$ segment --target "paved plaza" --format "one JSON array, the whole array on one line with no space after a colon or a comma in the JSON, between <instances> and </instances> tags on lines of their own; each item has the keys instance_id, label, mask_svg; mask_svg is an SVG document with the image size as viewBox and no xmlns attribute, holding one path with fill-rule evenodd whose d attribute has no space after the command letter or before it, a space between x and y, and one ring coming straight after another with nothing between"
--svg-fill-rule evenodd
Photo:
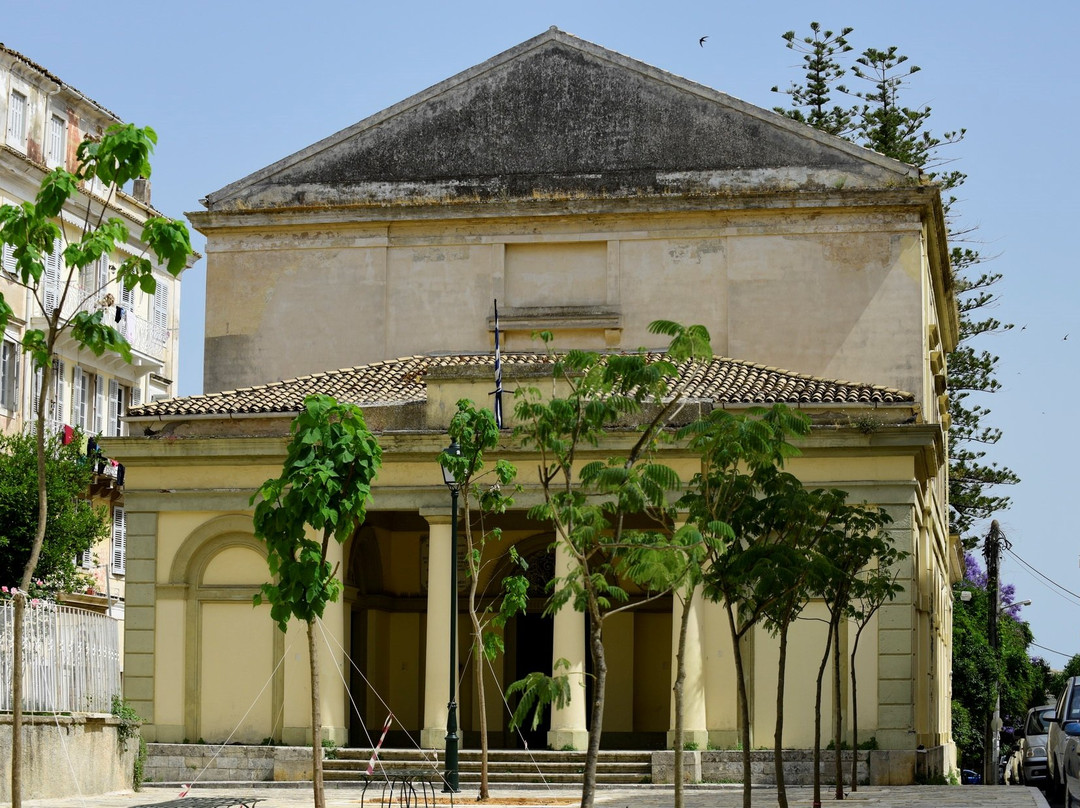
<instances>
[{"instance_id":1,"label":"paved plaza","mask_svg":"<svg viewBox=\"0 0 1080 808\"><path fill-rule=\"evenodd\" d=\"M249 805L255 799L257 808L299 808L313 804L310 787L208 787L191 789L186 797L180 798L180 790L175 787L148 787L137 793L131 792L92 797L24 801L24 805L36 808L140 808L145 805L160 808L207 808L217 802L207 797L230 797ZM1046 799L1038 789L1013 786L867 786L848 796L845 803L888 808L991 808L1049 808ZM496 808L571 808L580 804L580 789L554 789L492 788L492 800L482 804ZM673 804L672 786L619 786L599 788L596 805L622 808L670 808ZM686 808L740 808L742 801L741 787L732 785L697 785L686 787ZM364 794L356 787L327 787L327 808L358 808L362 805L379 808L391 803L374 785ZM758 786L753 793L753 808L764 808L777 805L776 788ZM809 808L812 804L812 790L806 787L788 788L789 805L793 808ZM476 791L464 790L453 799L455 806L477 805ZM449 795L437 794L435 805L450 805ZM413 808L426 805L422 797L418 795L408 804ZM837 804L828 791L823 794L823 804ZM395 793L393 804L405 806Z\"/></svg>"}]
</instances>

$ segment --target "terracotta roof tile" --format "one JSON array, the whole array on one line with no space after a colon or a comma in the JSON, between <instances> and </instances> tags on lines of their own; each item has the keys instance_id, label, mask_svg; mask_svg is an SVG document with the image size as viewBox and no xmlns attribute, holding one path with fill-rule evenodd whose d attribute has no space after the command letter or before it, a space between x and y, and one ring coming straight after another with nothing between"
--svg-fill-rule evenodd
<instances>
[{"instance_id":1,"label":"terracotta roof tile","mask_svg":"<svg viewBox=\"0 0 1080 808\"><path fill-rule=\"evenodd\" d=\"M425 376L434 368L494 366L492 354L475 355L415 356L317 374L231 391L163 400L132 409L129 414L134 417L168 417L289 413L298 412L308 394L322 393L360 406L397 405L426 401ZM689 397L726 404L770 404L776 402L805 405L906 403L915 401L911 393L885 387L852 382L823 379L726 358L716 358L704 365L684 365L682 371L690 380ZM532 353L503 353L503 369L551 364L548 356Z\"/></svg>"}]
</instances>

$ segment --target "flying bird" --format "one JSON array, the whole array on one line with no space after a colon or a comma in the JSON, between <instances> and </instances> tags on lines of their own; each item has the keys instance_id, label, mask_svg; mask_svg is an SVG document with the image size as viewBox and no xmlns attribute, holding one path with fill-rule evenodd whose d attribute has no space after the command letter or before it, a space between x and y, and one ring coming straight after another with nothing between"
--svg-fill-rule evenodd
<instances>
[{"instance_id":1,"label":"flying bird","mask_svg":"<svg viewBox=\"0 0 1080 808\"><path fill-rule=\"evenodd\" d=\"M704 45L707 39L708 39L708 35L704 36L702 36L699 40L699 45L700 47L704 47Z\"/></svg>"}]
</instances>

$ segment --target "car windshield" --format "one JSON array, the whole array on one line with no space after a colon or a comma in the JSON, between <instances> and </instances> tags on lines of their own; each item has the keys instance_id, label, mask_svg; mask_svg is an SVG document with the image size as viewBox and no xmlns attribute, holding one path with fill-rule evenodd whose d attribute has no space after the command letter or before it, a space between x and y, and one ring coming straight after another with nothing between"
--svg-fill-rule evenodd
<instances>
[{"instance_id":1,"label":"car windshield","mask_svg":"<svg viewBox=\"0 0 1080 808\"><path fill-rule=\"evenodd\" d=\"M1080 720L1080 685L1078 685L1073 688L1069 705L1068 714L1065 718L1069 721L1075 721Z\"/></svg>"},{"instance_id":2,"label":"car windshield","mask_svg":"<svg viewBox=\"0 0 1080 808\"><path fill-rule=\"evenodd\" d=\"M1031 735L1043 735L1047 734L1048 730L1047 726L1049 717L1054 715L1055 710L1052 708L1042 710L1034 711L1029 715L1026 730L1026 734Z\"/></svg>"}]
</instances>

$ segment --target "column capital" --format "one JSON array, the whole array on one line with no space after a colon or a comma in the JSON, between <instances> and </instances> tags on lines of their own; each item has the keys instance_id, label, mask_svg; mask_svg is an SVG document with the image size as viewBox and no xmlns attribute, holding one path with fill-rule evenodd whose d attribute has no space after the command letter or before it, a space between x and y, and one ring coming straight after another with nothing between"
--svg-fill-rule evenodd
<instances>
[{"instance_id":1,"label":"column capital","mask_svg":"<svg viewBox=\"0 0 1080 808\"><path fill-rule=\"evenodd\" d=\"M429 525L447 525L451 523L453 515L449 504L445 507L423 507L419 509L419 514L427 521Z\"/></svg>"}]
</instances>

